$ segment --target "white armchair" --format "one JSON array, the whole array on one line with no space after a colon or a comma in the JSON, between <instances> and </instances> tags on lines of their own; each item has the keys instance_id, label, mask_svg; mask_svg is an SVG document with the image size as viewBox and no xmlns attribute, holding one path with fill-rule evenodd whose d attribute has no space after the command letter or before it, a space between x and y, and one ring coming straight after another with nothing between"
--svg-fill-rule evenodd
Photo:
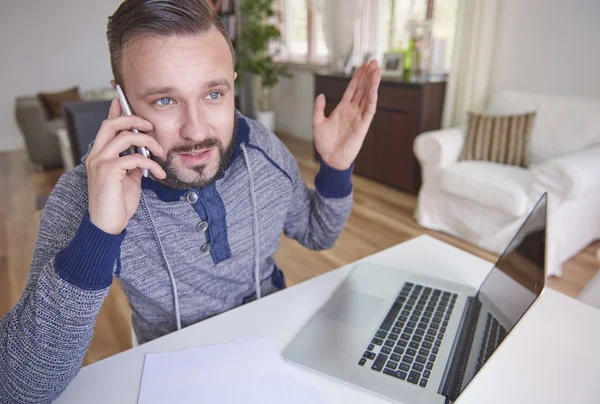
<instances>
[{"instance_id":1,"label":"white armchair","mask_svg":"<svg viewBox=\"0 0 600 404\"><path fill-rule=\"evenodd\" d=\"M494 98L485 112L489 114L522 113L536 111L528 152L530 167L524 168L480 161L458 161L465 138L465 129L455 128L423 133L415 139L414 150L422 169L422 186L419 193L416 217L421 226L445 232L466 240L482 248L500 254L522 223L543 192L549 192L548 227L548 275L561 275L561 264L576 254L592 241L600 237L600 102L595 100L508 92L503 92Z\"/></svg>"}]
</instances>

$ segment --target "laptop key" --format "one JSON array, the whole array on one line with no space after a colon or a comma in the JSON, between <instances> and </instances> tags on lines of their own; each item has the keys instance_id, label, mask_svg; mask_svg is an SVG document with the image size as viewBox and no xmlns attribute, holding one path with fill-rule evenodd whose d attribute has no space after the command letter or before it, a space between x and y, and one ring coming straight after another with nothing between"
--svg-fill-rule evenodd
<instances>
[{"instance_id":1,"label":"laptop key","mask_svg":"<svg viewBox=\"0 0 600 404\"><path fill-rule=\"evenodd\" d=\"M416 362L423 364L427 362L427 358L425 356L419 355L416 358Z\"/></svg>"},{"instance_id":2,"label":"laptop key","mask_svg":"<svg viewBox=\"0 0 600 404\"><path fill-rule=\"evenodd\" d=\"M401 333L401 329L397 327L393 327L395 328L392 328L392 333L399 334Z\"/></svg>"},{"instance_id":3,"label":"laptop key","mask_svg":"<svg viewBox=\"0 0 600 404\"><path fill-rule=\"evenodd\" d=\"M409 344L408 343L406 340L402 340L402 339L397 342L397 346L404 347L405 347Z\"/></svg>"},{"instance_id":4,"label":"laptop key","mask_svg":"<svg viewBox=\"0 0 600 404\"><path fill-rule=\"evenodd\" d=\"M388 356L380 353L375 360L371 368L374 370L379 371L381 371L382 370L384 365L388 358Z\"/></svg>"},{"instance_id":5,"label":"laptop key","mask_svg":"<svg viewBox=\"0 0 600 404\"><path fill-rule=\"evenodd\" d=\"M416 356L416 352L417 353L416 349L410 348L406 350L406 354L412 356Z\"/></svg>"},{"instance_id":6,"label":"laptop key","mask_svg":"<svg viewBox=\"0 0 600 404\"><path fill-rule=\"evenodd\" d=\"M432 370L433 366L433 362L428 362L426 365L426 369L428 370Z\"/></svg>"},{"instance_id":7,"label":"laptop key","mask_svg":"<svg viewBox=\"0 0 600 404\"><path fill-rule=\"evenodd\" d=\"M432 320L432 324L438 324L442 321L442 317L436 315Z\"/></svg>"},{"instance_id":8,"label":"laptop key","mask_svg":"<svg viewBox=\"0 0 600 404\"><path fill-rule=\"evenodd\" d=\"M440 333L442 333L442 334L446 332L446 327L441 327L440 329Z\"/></svg>"},{"instance_id":9,"label":"laptop key","mask_svg":"<svg viewBox=\"0 0 600 404\"><path fill-rule=\"evenodd\" d=\"M433 343L435 339L430 335L426 335L424 339L426 340L424 341L431 342Z\"/></svg>"},{"instance_id":10,"label":"laptop key","mask_svg":"<svg viewBox=\"0 0 600 404\"><path fill-rule=\"evenodd\" d=\"M421 322L418 324L418 328L420 329L424 329L427 328L427 324L425 322Z\"/></svg>"},{"instance_id":11,"label":"laptop key","mask_svg":"<svg viewBox=\"0 0 600 404\"><path fill-rule=\"evenodd\" d=\"M389 339L385 341L385 346L392 348L395 346L395 342L391 340L390 341Z\"/></svg>"},{"instance_id":12,"label":"laptop key","mask_svg":"<svg viewBox=\"0 0 600 404\"><path fill-rule=\"evenodd\" d=\"M448 323L447 319L446 321L445 319L442 323L443 328L444 327L447 327Z\"/></svg>"},{"instance_id":13,"label":"laptop key","mask_svg":"<svg viewBox=\"0 0 600 404\"><path fill-rule=\"evenodd\" d=\"M371 342L376 345L382 346L381 345L383 344L383 340L382 340L378 338L373 338Z\"/></svg>"},{"instance_id":14,"label":"laptop key","mask_svg":"<svg viewBox=\"0 0 600 404\"><path fill-rule=\"evenodd\" d=\"M408 376L407 381L411 383L416 384L418 383L420 377L420 373L416 371L411 371Z\"/></svg>"},{"instance_id":15,"label":"laptop key","mask_svg":"<svg viewBox=\"0 0 600 404\"><path fill-rule=\"evenodd\" d=\"M412 335L414 332L414 328L406 327L404 330L404 332L410 335Z\"/></svg>"},{"instance_id":16,"label":"laptop key","mask_svg":"<svg viewBox=\"0 0 600 404\"><path fill-rule=\"evenodd\" d=\"M386 316L386 317L380 327L383 330L388 331L391 329L394 322L402 306L402 305L398 303L394 303Z\"/></svg>"},{"instance_id":17,"label":"laptop key","mask_svg":"<svg viewBox=\"0 0 600 404\"><path fill-rule=\"evenodd\" d=\"M429 378L430 376L430 372L429 370L425 370L423 373L422 377L425 378Z\"/></svg>"},{"instance_id":18,"label":"laptop key","mask_svg":"<svg viewBox=\"0 0 600 404\"><path fill-rule=\"evenodd\" d=\"M427 349L431 349L432 345L430 342L423 342L422 345L423 348Z\"/></svg>"},{"instance_id":19,"label":"laptop key","mask_svg":"<svg viewBox=\"0 0 600 404\"><path fill-rule=\"evenodd\" d=\"M385 368L383 371L383 373L391 376L397 377L397 371L393 370L389 368Z\"/></svg>"},{"instance_id":20,"label":"laptop key","mask_svg":"<svg viewBox=\"0 0 600 404\"><path fill-rule=\"evenodd\" d=\"M435 347L434 347L432 351L433 354L437 354L439 352L439 348Z\"/></svg>"},{"instance_id":21,"label":"laptop key","mask_svg":"<svg viewBox=\"0 0 600 404\"><path fill-rule=\"evenodd\" d=\"M391 348L390 348L386 346L385 346L381 348L381 352L385 354L390 354L392 352Z\"/></svg>"},{"instance_id":22,"label":"laptop key","mask_svg":"<svg viewBox=\"0 0 600 404\"><path fill-rule=\"evenodd\" d=\"M367 349L367 350L372 351L374 348L374 344L369 344L368 348Z\"/></svg>"},{"instance_id":23,"label":"laptop key","mask_svg":"<svg viewBox=\"0 0 600 404\"><path fill-rule=\"evenodd\" d=\"M416 341L411 341L411 343L409 345L410 348L414 349L418 349L419 345L420 344Z\"/></svg>"},{"instance_id":24,"label":"laptop key","mask_svg":"<svg viewBox=\"0 0 600 404\"><path fill-rule=\"evenodd\" d=\"M401 356L395 353L391 355L391 360L395 362L400 362L401 358Z\"/></svg>"},{"instance_id":25,"label":"laptop key","mask_svg":"<svg viewBox=\"0 0 600 404\"><path fill-rule=\"evenodd\" d=\"M411 312L410 311L405 309L405 310L402 311L402 316L406 316L407 317L411 315Z\"/></svg>"},{"instance_id":26,"label":"laptop key","mask_svg":"<svg viewBox=\"0 0 600 404\"><path fill-rule=\"evenodd\" d=\"M397 373L397 377L401 379L401 380L405 380L407 376L407 373L403 371L398 371Z\"/></svg>"},{"instance_id":27,"label":"laptop key","mask_svg":"<svg viewBox=\"0 0 600 404\"><path fill-rule=\"evenodd\" d=\"M399 364L399 369L403 371L407 371L406 372L410 370L410 365L406 363L403 362Z\"/></svg>"},{"instance_id":28,"label":"laptop key","mask_svg":"<svg viewBox=\"0 0 600 404\"><path fill-rule=\"evenodd\" d=\"M424 368L423 364L419 363L414 363L412 367L413 370L422 371L423 371Z\"/></svg>"},{"instance_id":29,"label":"laptop key","mask_svg":"<svg viewBox=\"0 0 600 404\"><path fill-rule=\"evenodd\" d=\"M437 334L437 330L431 328L430 327L427 331L428 336L435 336Z\"/></svg>"},{"instance_id":30,"label":"laptop key","mask_svg":"<svg viewBox=\"0 0 600 404\"><path fill-rule=\"evenodd\" d=\"M420 386L425 388L427 385L428 379L422 378L419 383L419 387Z\"/></svg>"},{"instance_id":31,"label":"laptop key","mask_svg":"<svg viewBox=\"0 0 600 404\"><path fill-rule=\"evenodd\" d=\"M397 362L389 361L386 363L386 367L391 369L396 370L398 366L398 364Z\"/></svg>"},{"instance_id":32,"label":"laptop key","mask_svg":"<svg viewBox=\"0 0 600 404\"><path fill-rule=\"evenodd\" d=\"M422 341L422 337L419 335L414 335L412 338L413 341L420 342Z\"/></svg>"},{"instance_id":33,"label":"laptop key","mask_svg":"<svg viewBox=\"0 0 600 404\"><path fill-rule=\"evenodd\" d=\"M398 338L399 337L398 334L390 333L388 337L390 339L388 340L396 341Z\"/></svg>"},{"instance_id":34,"label":"laptop key","mask_svg":"<svg viewBox=\"0 0 600 404\"><path fill-rule=\"evenodd\" d=\"M394 348L393 351L395 354L402 355L404 351L404 348L398 346ZM401 359L399 358L395 361L399 361Z\"/></svg>"},{"instance_id":35,"label":"laptop key","mask_svg":"<svg viewBox=\"0 0 600 404\"><path fill-rule=\"evenodd\" d=\"M410 364L414 361L414 357L408 355L404 355L402 359L402 363L403 362Z\"/></svg>"},{"instance_id":36,"label":"laptop key","mask_svg":"<svg viewBox=\"0 0 600 404\"><path fill-rule=\"evenodd\" d=\"M405 323L402 321L398 321L394 324L395 326L396 327L402 329L400 328L404 327Z\"/></svg>"},{"instance_id":37,"label":"laptop key","mask_svg":"<svg viewBox=\"0 0 600 404\"><path fill-rule=\"evenodd\" d=\"M384 339L387 335L387 331L379 329L376 333L376 337Z\"/></svg>"},{"instance_id":38,"label":"laptop key","mask_svg":"<svg viewBox=\"0 0 600 404\"><path fill-rule=\"evenodd\" d=\"M419 336L423 336L425 333L424 329L419 328L415 330L415 335Z\"/></svg>"},{"instance_id":39,"label":"laptop key","mask_svg":"<svg viewBox=\"0 0 600 404\"><path fill-rule=\"evenodd\" d=\"M437 357L437 356L433 354L429 356L429 361L434 362L435 362L435 361Z\"/></svg>"},{"instance_id":40,"label":"laptop key","mask_svg":"<svg viewBox=\"0 0 600 404\"><path fill-rule=\"evenodd\" d=\"M429 356L430 352L428 349L422 348L419 350L419 354L425 356Z\"/></svg>"},{"instance_id":41,"label":"laptop key","mask_svg":"<svg viewBox=\"0 0 600 404\"><path fill-rule=\"evenodd\" d=\"M364 366L365 362L366 364L366 360L365 358L361 358L359 362L360 367L361 366Z\"/></svg>"},{"instance_id":42,"label":"laptop key","mask_svg":"<svg viewBox=\"0 0 600 404\"><path fill-rule=\"evenodd\" d=\"M449 321L450 317L450 314L448 314L444 317L444 321L445 320Z\"/></svg>"},{"instance_id":43,"label":"laptop key","mask_svg":"<svg viewBox=\"0 0 600 404\"><path fill-rule=\"evenodd\" d=\"M436 330L440 327L440 323L438 322L433 322L430 324L430 328Z\"/></svg>"},{"instance_id":44,"label":"laptop key","mask_svg":"<svg viewBox=\"0 0 600 404\"><path fill-rule=\"evenodd\" d=\"M441 345L441 341L439 339L435 341L434 345L435 347L439 347Z\"/></svg>"},{"instance_id":45,"label":"laptop key","mask_svg":"<svg viewBox=\"0 0 600 404\"><path fill-rule=\"evenodd\" d=\"M441 290L437 289L436 288L433 292L434 297L435 296L439 296L442 293Z\"/></svg>"},{"instance_id":46,"label":"laptop key","mask_svg":"<svg viewBox=\"0 0 600 404\"><path fill-rule=\"evenodd\" d=\"M403 340L407 340L406 341L410 340L410 336L409 334L403 333L400 338Z\"/></svg>"}]
</instances>

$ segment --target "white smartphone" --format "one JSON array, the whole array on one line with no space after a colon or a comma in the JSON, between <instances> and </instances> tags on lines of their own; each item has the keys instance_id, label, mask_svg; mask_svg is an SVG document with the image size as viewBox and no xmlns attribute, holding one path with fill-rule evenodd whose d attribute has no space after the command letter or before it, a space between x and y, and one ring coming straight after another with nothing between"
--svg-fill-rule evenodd
<instances>
[{"instance_id":1,"label":"white smartphone","mask_svg":"<svg viewBox=\"0 0 600 404\"><path fill-rule=\"evenodd\" d=\"M117 95L120 102L121 107L123 115L128 116L133 115L133 111L124 93L119 84L117 84L116 87ZM133 150L130 152L137 152L145 157L150 158L150 153L146 147L141 146L139 147L133 147ZM149 170L145 169L142 169L142 173L144 177L149 177ZM140 133L137 129L132 128L131 131L135 133Z\"/></svg>"}]
</instances>

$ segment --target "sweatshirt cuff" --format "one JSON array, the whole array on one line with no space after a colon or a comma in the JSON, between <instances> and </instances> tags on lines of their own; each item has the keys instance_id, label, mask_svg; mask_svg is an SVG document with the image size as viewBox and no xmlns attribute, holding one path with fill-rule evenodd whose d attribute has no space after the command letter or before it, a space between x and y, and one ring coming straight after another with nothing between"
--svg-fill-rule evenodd
<instances>
[{"instance_id":1,"label":"sweatshirt cuff","mask_svg":"<svg viewBox=\"0 0 600 404\"><path fill-rule=\"evenodd\" d=\"M125 229L120 235L113 235L105 232L97 227L90 221L89 214L86 213L76 234L70 244L57 254L55 262L56 272L61 278L73 285L86 290L98 290L106 288L112 284L114 264L120 254L120 248L126 234Z\"/></svg>"},{"instance_id":2,"label":"sweatshirt cuff","mask_svg":"<svg viewBox=\"0 0 600 404\"><path fill-rule=\"evenodd\" d=\"M315 186L320 195L327 198L344 198L351 194L352 190L352 186L351 177L354 166L353 162L351 167L345 170L338 170L329 166L319 157L320 165L320 169L315 179Z\"/></svg>"}]
</instances>

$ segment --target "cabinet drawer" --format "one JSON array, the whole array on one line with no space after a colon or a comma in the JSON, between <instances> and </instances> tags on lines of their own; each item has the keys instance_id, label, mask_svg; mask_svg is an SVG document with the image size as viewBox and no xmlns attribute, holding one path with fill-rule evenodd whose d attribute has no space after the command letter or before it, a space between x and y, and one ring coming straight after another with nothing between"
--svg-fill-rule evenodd
<instances>
[{"instance_id":1,"label":"cabinet drawer","mask_svg":"<svg viewBox=\"0 0 600 404\"><path fill-rule=\"evenodd\" d=\"M389 85L380 85L378 96L378 107L395 110L415 111L419 111L421 106L421 98L422 90L418 87L409 87Z\"/></svg>"}]
</instances>

